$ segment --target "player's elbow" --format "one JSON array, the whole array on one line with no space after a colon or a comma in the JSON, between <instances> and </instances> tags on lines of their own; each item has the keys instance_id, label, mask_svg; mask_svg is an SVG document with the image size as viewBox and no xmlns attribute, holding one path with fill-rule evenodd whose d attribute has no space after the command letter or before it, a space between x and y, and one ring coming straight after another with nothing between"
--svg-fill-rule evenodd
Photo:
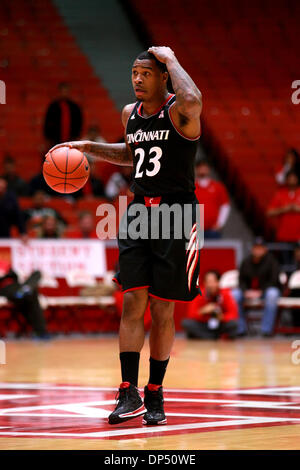
<instances>
[{"instance_id":1,"label":"player's elbow","mask_svg":"<svg viewBox=\"0 0 300 470\"><path fill-rule=\"evenodd\" d=\"M185 95L181 110L179 110L181 113L189 118L198 116L201 114L202 106L202 97L201 92L198 90L194 92L190 92Z\"/></svg>"}]
</instances>

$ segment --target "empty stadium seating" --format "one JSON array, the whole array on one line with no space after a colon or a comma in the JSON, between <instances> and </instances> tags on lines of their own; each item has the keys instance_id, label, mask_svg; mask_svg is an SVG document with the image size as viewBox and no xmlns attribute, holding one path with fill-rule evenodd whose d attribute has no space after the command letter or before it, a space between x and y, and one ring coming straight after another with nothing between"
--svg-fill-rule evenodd
<instances>
[{"instance_id":1,"label":"empty stadium seating","mask_svg":"<svg viewBox=\"0 0 300 470\"><path fill-rule=\"evenodd\" d=\"M105 139L114 141L122 136L122 130L119 113L86 58L82 53L50 0L39 2L32 0L2 0L0 4L0 79L6 82L6 105L1 105L0 122L0 159L7 152L16 158L18 169L24 178L29 178L40 171L41 160L40 155L46 152L43 136L43 119L49 102L56 98L58 82L67 81L72 85L72 96L82 107L84 115L84 133L90 124L99 124Z\"/></svg>"}]
</instances>

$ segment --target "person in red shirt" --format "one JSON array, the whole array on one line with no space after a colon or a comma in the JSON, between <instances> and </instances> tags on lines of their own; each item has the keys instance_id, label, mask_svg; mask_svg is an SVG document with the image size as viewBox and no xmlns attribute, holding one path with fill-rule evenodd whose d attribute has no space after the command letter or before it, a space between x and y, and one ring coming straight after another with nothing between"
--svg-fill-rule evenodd
<instances>
[{"instance_id":1,"label":"person in red shirt","mask_svg":"<svg viewBox=\"0 0 300 470\"><path fill-rule=\"evenodd\" d=\"M230 289L221 289L219 285L220 275L216 270L210 270L205 273L203 283L202 292L202 296L198 296L190 303L187 316L182 322L182 326L186 332L189 338L210 339L217 339L223 335L232 338L236 337L238 324L238 309L237 304L231 294Z\"/></svg>"},{"instance_id":2,"label":"person in red shirt","mask_svg":"<svg viewBox=\"0 0 300 470\"><path fill-rule=\"evenodd\" d=\"M84 210L86 211L82 211L79 215L79 224L78 229L66 231L64 235L65 238L75 238L90 239L94 239L98 238L96 231L95 220L93 215L90 211Z\"/></svg>"},{"instance_id":3,"label":"person in red shirt","mask_svg":"<svg viewBox=\"0 0 300 470\"><path fill-rule=\"evenodd\" d=\"M284 185L285 183L287 173L291 170L293 170L300 178L300 156L296 149L292 148L288 149L283 158L283 160L281 164L277 169L277 170L275 174L275 178L276 182L280 185Z\"/></svg>"},{"instance_id":4,"label":"person in red shirt","mask_svg":"<svg viewBox=\"0 0 300 470\"><path fill-rule=\"evenodd\" d=\"M287 173L285 183L286 183L285 187L279 189L275 194L270 204L267 212L267 216L272 218L276 217L278 221L276 237L277 241L284 242L297 242L300 238L300 194L299 179L296 173L292 170Z\"/></svg>"},{"instance_id":5,"label":"person in red shirt","mask_svg":"<svg viewBox=\"0 0 300 470\"><path fill-rule=\"evenodd\" d=\"M195 187L196 187L195 192L197 198L200 204L204 204L204 236L206 239L211 238L221 238L221 231L227 220L230 211L229 198L225 187L222 183L211 178L210 169L208 163L203 160L196 165L195 172L196 176Z\"/></svg>"}]
</instances>

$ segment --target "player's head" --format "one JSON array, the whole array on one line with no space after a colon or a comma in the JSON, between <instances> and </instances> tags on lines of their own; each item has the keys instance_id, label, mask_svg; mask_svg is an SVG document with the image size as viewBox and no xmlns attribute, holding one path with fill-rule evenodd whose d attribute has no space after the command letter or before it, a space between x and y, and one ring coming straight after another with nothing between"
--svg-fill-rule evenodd
<instances>
[{"instance_id":1,"label":"player's head","mask_svg":"<svg viewBox=\"0 0 300 470\"><path fill-rule=\"evenodd\" d=\"M167 69L165 64L157 60L155 56L147 51L145 51L138 55L133 64L132 71L132 84L137 99L143 101L149 101L158 96L164 95L167 89L168 75Z\"/></svg>"}]
</instances>

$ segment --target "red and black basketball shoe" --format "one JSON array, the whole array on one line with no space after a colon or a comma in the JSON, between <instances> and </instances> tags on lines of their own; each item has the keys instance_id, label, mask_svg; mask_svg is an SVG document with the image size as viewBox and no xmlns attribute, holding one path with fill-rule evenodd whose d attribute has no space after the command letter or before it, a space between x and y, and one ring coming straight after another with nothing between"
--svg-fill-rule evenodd
<instances>
[{"instance_id":1,"label":"red and black basketball shoe","mask_svg":"<svg viewBox=\"0 0 300 470\"><path fill-rule=\"evenodd\" d=\"M132 419L145 413L146 411L142 400L136 387L128 382L121 383L117 397L117 404L115 409L109 416L108 420L109 424L117 424Z\"/></svg>"},{"instance_id":2,"label":"red and black basketball shoe","mask_svg":"<svg viewBox=\"0 0 300 470\"><path fill-rule=\"evenodd\" d=\"M157 425L166 424L167 422L164 410L163 387L159 385L149 384L144 388L144 404L147 410L143 417L143 424L150 425Z\"/></svg>"}]
</instances>

